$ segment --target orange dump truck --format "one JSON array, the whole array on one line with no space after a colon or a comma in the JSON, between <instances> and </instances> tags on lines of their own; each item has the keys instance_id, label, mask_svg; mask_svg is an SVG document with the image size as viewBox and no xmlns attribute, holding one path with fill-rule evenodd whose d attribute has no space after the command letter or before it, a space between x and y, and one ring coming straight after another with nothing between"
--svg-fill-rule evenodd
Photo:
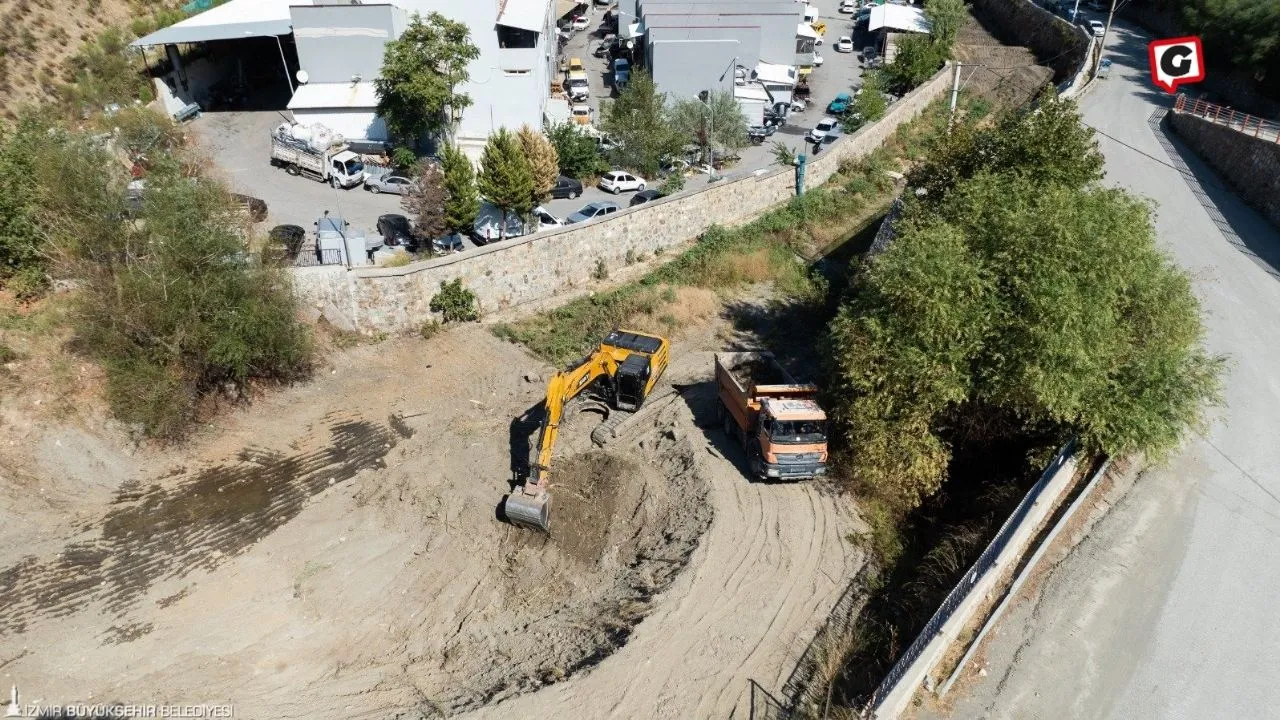
<instances>
[{"instance_id":1,"label":"orange dump truck","mask_svg":"<svg viewBox=\"0 0 1280 720\"><path fill-rule=\"evenodd\" d=\"M715 353L715 375L720 402L718 408L726 434L741 441L746 449L752 475L762 479L806 479L825 474L827 459L826 415L816 400L816 385L796 382L781 366L772 354L764 352Z\"/></svg>"}]
</instances>

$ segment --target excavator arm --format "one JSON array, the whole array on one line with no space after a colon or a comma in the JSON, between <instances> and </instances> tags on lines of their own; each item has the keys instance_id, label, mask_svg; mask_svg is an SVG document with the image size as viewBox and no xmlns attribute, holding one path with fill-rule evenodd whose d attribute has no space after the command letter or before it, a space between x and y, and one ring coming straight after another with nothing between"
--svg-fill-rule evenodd
<instances>
[{"instance_id":1,"label":"excavator arm","mask_svg":"<svg viewBox=\"0 0 1280 720\"><path fill-rule=\"evenodd\" d=\"M617 372L617 364L611 353L600 348L575 367L555 374L548 383L544 404L545 410L539 433L537 460L523 486L510 494L504 504L504 511L508 519L517 524L548 531L550 506L549 483L549 472L556 440L565 405L602 376L613 377Z\"/></svg>"}]
</instances>

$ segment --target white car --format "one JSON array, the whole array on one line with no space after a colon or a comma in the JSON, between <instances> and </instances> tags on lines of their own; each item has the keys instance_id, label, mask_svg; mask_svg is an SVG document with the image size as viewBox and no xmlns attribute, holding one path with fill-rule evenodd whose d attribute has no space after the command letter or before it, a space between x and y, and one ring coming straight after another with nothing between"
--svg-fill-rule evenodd
<instances>
[{"instance_id":1,"label":"white car","mask_svg":"<svg viewBox=\"0 0 1280 720\"><path fill-rule=\"evenodd\" d=\"M835 49L837 52L850 53L854 51L854 45L852 39L847 36L842 36L837 41L835 45Z\"/></svg>"},{"instance_id":2,"label":"white car","mask_svg":"<svg viewBox=\"0 0 1280 720\"><path fill-rule=\"evenodd\" d=\"M536 232L541 232L546 230L564 226L564 221L556 217L540 205L534 208L532 212L533 218L537 225Z\"/></svg>"},{"instance_id":3,"label":"white car","mask_svg":"<svg viewBox=\"0 0 1280 720\"><path fill-rule=\"evenodd\" d=\"M858 8L858 0L842 0L837 12L844 14L851 14L856 12Z\"/></svg>"},{"instance_id":4,"label":"white car","mask_svg":"<svg viewBox=\"0 0 1280 720\"><path fill-rule=\"evenodd\" d=\"M575 31L587 30L590 26L590 19L586 16L578 16L573 18L570 27Z\"/></svg>"},{"instance_id":5,"label":"white car","mask_svg":"<svg viewBox=\"0 0 1280 720\"><path fill-rule=\"evenodd\" d=\"M790 112L795 113L801 113L805 111L807 104L803 99L792 99L790 106Z\"/></svg>"},{"instance_id":6,"label":"white car","mask_svg":"<svg viewBox=\"0 0 1280 720\"><path fill-rule=\"evenodd\" d=\"M808 132L805 139L811 143L815 143L822 142L825 137L830 133L837 130L839 126L839 120L831 117L824 117L815 127Z\"/></svg>"},{"instance_id":7,"label":"white car","mask_svg":"<svg viewBox=\"0 0 1280 720\"><path fill-rule=\"evenodd\" d=\"M815 50L813 60L813 67L821 67L824 61L823 57Z\"/></svg>"},{"instance_id":8,"label":"white car","mask_svg":"<svg viewBox=\"0 0 1280 720\"><path fill-rule=\"evenodd\" d=\"M623 171L611 171L603 175L599 182L599 188L607 192L618 194L624 191L643 191L646 187L646 181L642 178Z\"/></svg>"},{"instance_id":9,"label":"white car","mask_svg":"<svg viewBox=\"0 0 1280 720\"><path fill-rule=\"evenodd\" d=\"M1090 20L1088 23L1088 27L1094 37L1102 37L1105 32L1105 27L1103 23L1097 20Z\"/></svg>"}]
</instances>

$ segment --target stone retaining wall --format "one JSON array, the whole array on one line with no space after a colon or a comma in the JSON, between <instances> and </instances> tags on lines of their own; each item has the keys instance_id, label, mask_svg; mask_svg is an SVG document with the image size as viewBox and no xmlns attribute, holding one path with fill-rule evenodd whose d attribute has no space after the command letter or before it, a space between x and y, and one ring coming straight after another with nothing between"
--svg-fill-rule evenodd
<instances>
[{"instance_id":1,"label":"stone retaining wall","mask_svg":"<svg viewBox=\"0 0 1280 720\"><path fill-rule=\"evenodd\" d=\"M1173 111L1167 116L1171 127L1187 144L1230 184L1237 194L1274 224L1280 228L1280 143L1257 138L1233 128L1187 113Z\"/></svg>"},{"instance_id":2,"label":"stone retaining wall","mask_svg":"<svg viewBox=\"0 0 1280 720\"><path fill-rule=\"evenodd\" d=\"M491 313L545 300L590 285L601 261L609 272L641 257L650 263L662 262L655 255L683 248L712 225L733 226L747 222L794 197L795 169L779 166L621 211L610 218L497 243L486 247L395 268L345 268L338 266L295 268L295 286L305 305L337 327L369 333L411 330L432 317L428 304L442 282L460 278L465 286L476 293L482 312ZM807 164L805 187L818 187L835 173L843 161L861 158L878 148L904 123L916 118L927 105L948 90L951 72L947 67L891 107L884 118L831 145Z\"/></svg>"},{"instance_id":3,"label":"stone retaining wall","mask_svg":"<svg viewBox=\"0 0 1280 720\"><path fill-rule=\"evenodd\" d=\"M1054 14L1026 0L973 0L974 15L1003 43L1027 47L1036 54L1038 62L1054 69L1053 83L1059 84L1075 76L1086 59L1088 44L1087 33Z\"/></svg>"}]
</instances>

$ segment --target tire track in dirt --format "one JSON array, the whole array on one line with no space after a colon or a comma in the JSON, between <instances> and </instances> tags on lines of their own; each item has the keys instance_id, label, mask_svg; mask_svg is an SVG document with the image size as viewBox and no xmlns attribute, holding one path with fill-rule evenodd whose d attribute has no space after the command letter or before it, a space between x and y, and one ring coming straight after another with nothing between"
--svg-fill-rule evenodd
<instances>
[{"instance_id":1,"label":"tire track in dirt","mask_svg":"<svg viewBox=\"0 0 1280 720\"><path fill-rule=\"evenodd\" d=\"M628 643L590 672L540 690L466 713L468 720L520 718L747 718L748 678L776 688L790 671L807 641L861 562L861 556L846 548L844 537L853 527L852 517L841 509L839 499L820 492L817 483L775 484L748 482L735 462L741 451L729 450L729 459L706 451L695 459L696 471L708 480L715 516L686 570L655 602L655 610L634 631ZM718 430L704 430L712 445L726 447ZM697 433L691 410L682 408L684 426ZM691 405L706 405L707 398L690 398Z\"/></svg>"},{"instance_id":2,"label":"tire track in dirt","mask_svg":"<svg viewBox=\"0 0 1280 720\"><path fill-rule=\"evenodd\" d=\"M70 542L57 557L44 560L30 556L0 572L0 595L8 599L0 613L0 635L25 633L43 621L67 616L95 603L116 616L125 616L157 581L179 578L197 570L212 571L296 516L311 497L367 468L384 467L383 457L404 433L380 424L334 415L326 417L327 440L319 450L290 455L253 447L242 452L237 464L217 466L174 479L160 478L143 490L136 482L119 490L114 507L97 523L83 527L82 534L95 537Z\"/></svg>"}]
</instances>

